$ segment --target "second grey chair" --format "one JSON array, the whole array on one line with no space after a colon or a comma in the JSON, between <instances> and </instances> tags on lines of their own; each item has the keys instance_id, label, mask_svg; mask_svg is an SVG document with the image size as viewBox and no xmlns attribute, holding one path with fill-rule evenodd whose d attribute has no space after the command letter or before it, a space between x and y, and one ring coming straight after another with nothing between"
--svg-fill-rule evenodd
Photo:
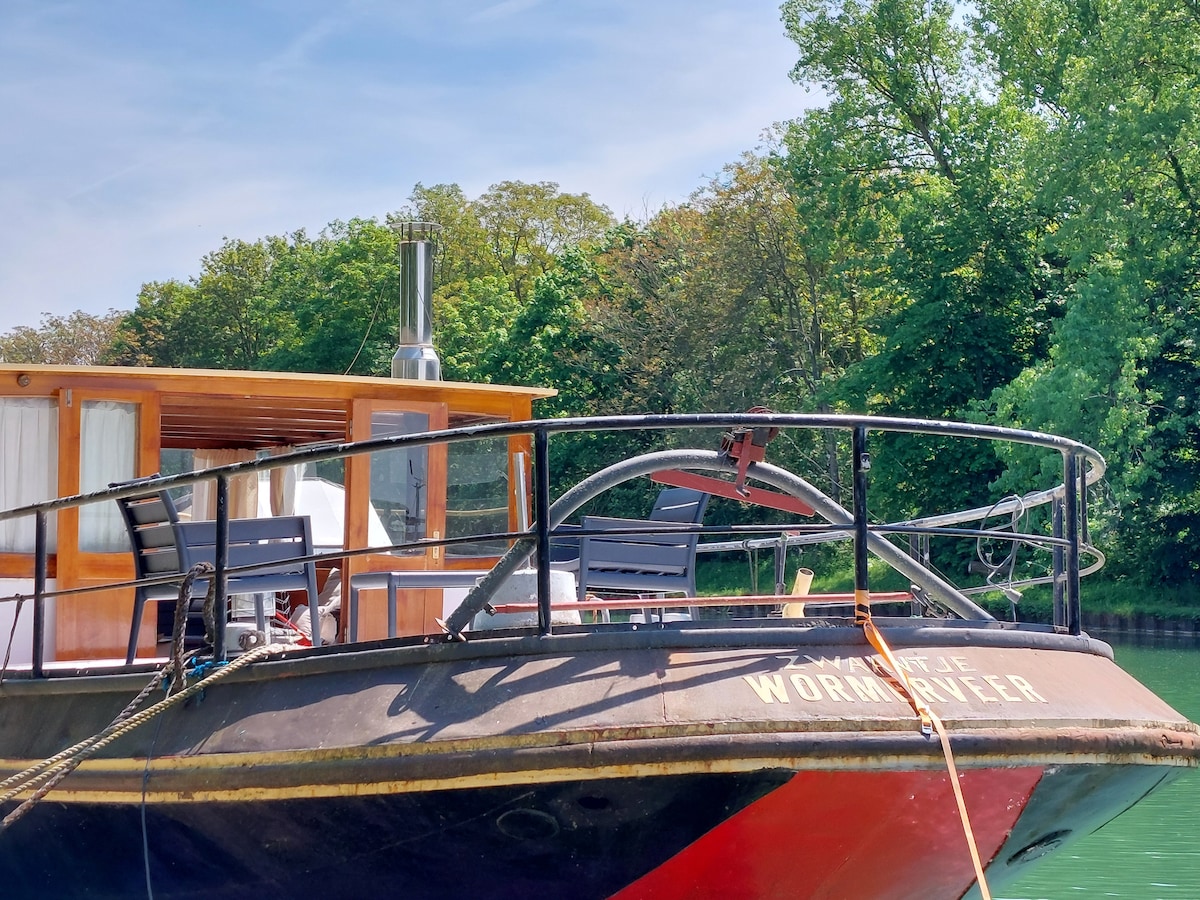
<instances>
[{"instance_id":1,"label":"second grey chair","mask_svg":"<svg viewBox=\"0 0 1200 900\"><path fill-rule=\"evenodd\" d=\"M144 607L147 600L177 601L182 577L198 562L216 562L216 521L180 521L173 502L165 490L117 500L128 531L133 550L135 575L139 582L144 578L178 574L180 579L160 584L139 584L135 589L135 599L126 662L134 661ZM314 554L310 519L306 515L229 520L227 565L230 569L254 567L228 574L228 594L258 594L282 591L306 591L312 621L319 621L317 584L315 562L297 560ZM159 608L159 633L170 633L174 604L163 602ZM208 579L196 579L192 586L192 601L202 600L208 591ZM198 616L192 615L188 632L204 628ZM260 625L266 617L260 606L256 611ZM319 636L313 635L313 644L319 644Z\"/></svg>"},{"instance_id":2,"label":"second grey chair","mask_svg":"<svg viewBox=\"0 0 1200 900\"><path fill-rule=\"evenodd\" d=\"M584 516L581 523L583 531L614 532L582 536L580 540L579 571L579 599L583 599L588 593L633 593L695 595L695 560L699 533L685 531L688 526L701 524L709 494L686 488L667 488L661 491L648 519L636 519ZM645 526L646 532L630 531Z\"/></svg>"}]
</instances>

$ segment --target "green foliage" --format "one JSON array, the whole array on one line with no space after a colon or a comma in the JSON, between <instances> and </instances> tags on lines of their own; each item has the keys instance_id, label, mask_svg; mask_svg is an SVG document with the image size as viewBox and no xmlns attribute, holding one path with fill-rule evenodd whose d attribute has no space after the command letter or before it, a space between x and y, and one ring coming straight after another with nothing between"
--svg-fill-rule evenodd
<instances>
[{"instance_id":1,"label":"green foliage","mask_svg":"<svg viewBox=\"0 0 1200 900\"><path fill-rule=\"evenodd\" d=\"M895 1L833 3L797 0L784 4L785 23L801 54L793 76L818 80L833 94L829 107L792 125L787 163L797 197L821 199L829 247L853 266L855 295L867 292L890 297L862 310L863 346L873 349L821 392L828 404L879 414L956 419L967 415L974 401L1008 382L1045 352L1051 292L1040 265L1038 240L1044 225L1028 204L1030 189L1019 175L1024 152L1038 133L1037 122L1006 95L985 93L986 73L976 66L971 34L956 20L953 4ZM872 489L872 513L882 519L906 518L942 508L968 508L982 502L1001 468L988 446L891 435L876 441L871 450L888 476ZM936 484L947 468L967 477L947 481L937 497L913 495L911 484ZM832 271L823 271L821 284L830 284Z\"/></svg>"},{"instance_id":2,"label":"green foliage","mask_svg":"<svg viewBox=\"0 0 1200 900\"><path fill-rule=\"evenodd\" d=\"M494 185L480 198L470 201L457 185L415 186L408 206L388 218L393 224L408 220L430 221L441 225L437 243L437 285L434 298L435 342L442 360L444 377L469 381L551 384L540 379L553 356L536 342L555 339L553 327L541 334L546 297L538 294L537 280L557 267L558 257L579 242L600 235L611 223L611 214L584 195L563 194L553 182L530 184L508 181Z\"/></svg>"},{"instance_id":3,"label":"green foliage","mask_svg":"<svg viewBox=\"0 0 1200 900\"><path fill-rule=\"evenodd\" d=\"M110 310L107 314L98 317L78 310L66 316L43 315L38 329L22 326L0 336L0 362L11 363L78 365L96 364L103 361L115 337L119 325L125 314L116 310Z\"/></svg>"},{"instance_id":4,"label":"green foliage","mask_svg":"<svg viewBox=\"0 0 1200 900\"><path fill-rule=\"evenodd\" d=\"M387 376L397 344L399 273L395 234L390 229L371 220L356 219L332 223L313 241L301 233L293 234L291 243L278 245L281 252L273 272L270 308L288 326L279 330L280 339L256 368Z\"/></svg>"},{"instance_id":5,"label":"green foliage","mask_svg":"<svg viewBox=\"0 0 1200 900\"><path fill-rule=\"evenodd\" d=\"M190 365L190 346L196 340L181 323L196 295L194 286L174 280L142 284L135 309L124 318L111 347L105 354L105 361L119 365L152 365L175 366Z\"/></svg>"},{"instance_id":6,"label":"green foliage","mask_svg":"<svg viewBox=\"0 0 1200 900\"><path fill-rule=\"evenodd\" d=\"M398 263L394 230L373 220L334 221L313 239L302 232L250 242L229 239L202 260L200 274L189 282L171 281L144 285L135 310L127 316L107 359L120 364L286 370L388 375L398 339ZM509 329L529 302L534 283L572 243L600 233L611 224L611 215L584 195L563 194L551 183L502 182L473 202L455 185L415 186L409 206L387 219L393 224L412 219L434 221L442 226L438 255L440 282L433 301L439 313L437 343L446 345L448 377L487 380L508 369Z\"/></svg>"},{"instance_id":7,"label":"green foliage","mask_svg":"<svg viewBox=\"0 0 1200 900\"><path fill-rule=\"evenodd\" d=\"M275 263L289 247L282 238L268 238L253 243L227 239L221 248L203 257L200 275L187 284L172 281L143 284L135 310L125 319L108 358L115 364L254 369L279 344L292 322L279 311L271 280Z\"/></svg>"},{"instance_id":8,"label":"green foliage","mask_svg":"<svg viewBox=\"0 0 1200 900\"><path fill-rule=\"evenodd\" d=\"M521 302L527 300L536 277L548 271L558 253L598 235L613 222L611 212L605 207L597 205L585 194L562 194L554 182L529 183L506 181L494 185L472 205L493 256L510 282L514 293Z\"/></svg>"},{"instance_id":9,"label":"green foliage","mask_svg":"<svg viewBox=\"0 0 1200 900\"><path fill-rule=\"evenodd\" d=\"M521 304L505 279L494 274L457 283L438 292L435 298L434 315L437 331L437 350L441 360L443 378L471 382L493 382L501 369L510 343L513 324L521 312Z\"/></svg>"},{"instance_id":10,"label":"green foliage","mask_svg":"<svg viewBox=\"0 0 1200 900\"><path fill-rule=\"evenodd\" d=\"M1138 547L1138 553L1112 553L1112 568L1158 584L1178 584L1200 577L1196 551L1200 548L1200 470L1197 457L1200 375L1196 355L1198 277L1200 273L1200 151L1200 98L1195 89L1200 63L1195 6L1144 0L1135 3L1002 0L979 6L986 46L1011 89L1045 120L1046 133L1030 163L1042 186L1035 201L1053 219L1042 243L1063 274L1065 311L1048 358L998 390L992 399L997 413L1031 426L1063 430L1096 446L1107 457L1110 505L1102 511L1099 533L1112 547ZM1018 456L1011 461L1015 469L1030 464Z\"/></svg>"}]
</instances>

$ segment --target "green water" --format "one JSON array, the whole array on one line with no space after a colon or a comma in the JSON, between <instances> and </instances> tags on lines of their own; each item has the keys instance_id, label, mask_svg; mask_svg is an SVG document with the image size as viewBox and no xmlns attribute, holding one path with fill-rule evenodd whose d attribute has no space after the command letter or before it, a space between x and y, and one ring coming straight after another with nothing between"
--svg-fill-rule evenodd
<instances>
[{"instance_id":1,"label":"green water","mask_svg":"<svg viewBox=\"0 0 1200 900\"><path fill-rule=\"evenodd\" d=\"M998 889L997 894L1005 900L1055 900L1066 897L1113 897L1151 900L1200 900L1200 771L1191 771L1093 834L1061 850L1020 881ZM1116 644L1114 648L1118 663L1192 721L1200 721L1200 647L1153 647Z\"/></svg>"}]
</instances>

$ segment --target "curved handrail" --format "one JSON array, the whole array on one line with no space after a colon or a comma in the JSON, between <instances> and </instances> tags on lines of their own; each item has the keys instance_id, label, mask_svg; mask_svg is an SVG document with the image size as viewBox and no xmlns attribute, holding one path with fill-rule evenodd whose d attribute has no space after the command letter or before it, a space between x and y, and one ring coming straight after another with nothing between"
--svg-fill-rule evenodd
<instances>
[{"instance_id":1,"label":"curved handrail","mask_svg":"<svg viewBox=\"0 0 1200 900\"><path fill-rule=\"evenodd\" d=\"M528 531L474 537L470 539L513 539L512 557L527 558L532 548L548 546L548 532L583 500L570 490L551 506L548 496L548 467L544 447L551 435L583 431L762 428L908 433L1027 444L1059 453L1064 459L1064 480L1057 485L993 505L870 527L869 541L882 554L900 553L882 534L903 529L943 534L952 526L1054 501L1073 503L1078 491L1102 478L1106 467L1100 453L1080 442L1036 431L939 420L853 415L766 413L711 414L707 413L570 418L482 424L407 435L396 435L353 442L313 445L259 460L240 462L22 506L0 512L0 521L35 515L40 535L35 596L39 608L44 597L87 590L45 591L45 516L63 509L131 496L150 489L163 490L217 479L218 485L241 474L380 451L483 439L533 435L541 454L535 453L535 498L544 514ZM824 506L830 524L850 525L849 514L797 476L756 463L751 465L749 474L790 490L798 489L809 500ZM916 582L931 585L940 599L961 614L972 617L987 616L961 589L939 583L936 573L924 571ZM452 545L455 539L424 540L359 551L343 550L314 555L313 559L340 558L360 552L383 552L415 546ZM1075 555L1070 574L1077 584L1079 542L1070 535L1065 538L1037 538L1042 545L1057 542L1072 549ZM1102 564L1102 555L1088 544L1083 549L1097 558L1090 572ZM839 536L845 529L827 529L825 536ZM463 625L456 620L450 633L458 633ZM218 510L218 522L228 512ZM1078 512L1072 507L1073 523Z\"/></svg>"},{"instance_id":2,"label":"curved handrail","mask_svg":"<svg viewBox=\"0 0 1200 900\"><path fill-rule=\"evenodd\" d=\"M308 462L319 462L379 451L395 447L412 447L536 433L554 434L583 431L617 431L747 427L769 427L811 429L826 428L849 431L857 427L899 433L922 433L1025 444L1077 455L1088 463L1086 482L1089 486L1102 478L1106 468L1101 454L1082 442L1030 430L911 418L846 415L737 413L733 414L678 414L581 417L484 424L404 435L394 435L353 442L327 443L280 453L267 458L222 465L199 471L165 476L133 486L116 487L40 502L0 511L0 521L68 508L91 502L134 496L152 486L155 490L189 485L217 477L227 477ZM1061 484L1049 490L1061 493L1065 488Z\"/></svg>"}]
</instances>

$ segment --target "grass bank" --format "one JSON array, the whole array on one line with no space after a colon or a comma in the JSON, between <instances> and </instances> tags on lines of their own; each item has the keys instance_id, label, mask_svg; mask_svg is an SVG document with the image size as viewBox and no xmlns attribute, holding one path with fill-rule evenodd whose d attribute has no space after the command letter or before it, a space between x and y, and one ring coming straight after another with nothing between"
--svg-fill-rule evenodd
<instances>
[{"instance_id":1,"label":"grass bank","mask_svg":"<svg viewBox=\"0 0 1200 900\"><path fill-rule=\"evenodd\" d=\"M1151 586L1107 576L1102 572L1081 581L1081 602L1085 617L1105 615L1127 618L1143 616L1166 621L1191 621L1200 627L1200 585ZM701 595L741 596L773 593L775 580L774 555L770 550L754 554L741 551L701 556L697 569L697 588ZM784 583L790 586L801 564L815 571L811 593L841 592L853 590L853 561L846 548L823 548L820 553L808 552L801 558L794 552L788 555ZM1047 623L1052 620L1052 593L1048 584L1025 589L1015 611L1018 621ZM909 585L903 576L873 558L868 566L872 590L887 591L905 590ZM1013 618L1012 604L998 591L991 594L977 595L974 599L994 616L1007 620Z\"/></svg>"}]
</instances>

